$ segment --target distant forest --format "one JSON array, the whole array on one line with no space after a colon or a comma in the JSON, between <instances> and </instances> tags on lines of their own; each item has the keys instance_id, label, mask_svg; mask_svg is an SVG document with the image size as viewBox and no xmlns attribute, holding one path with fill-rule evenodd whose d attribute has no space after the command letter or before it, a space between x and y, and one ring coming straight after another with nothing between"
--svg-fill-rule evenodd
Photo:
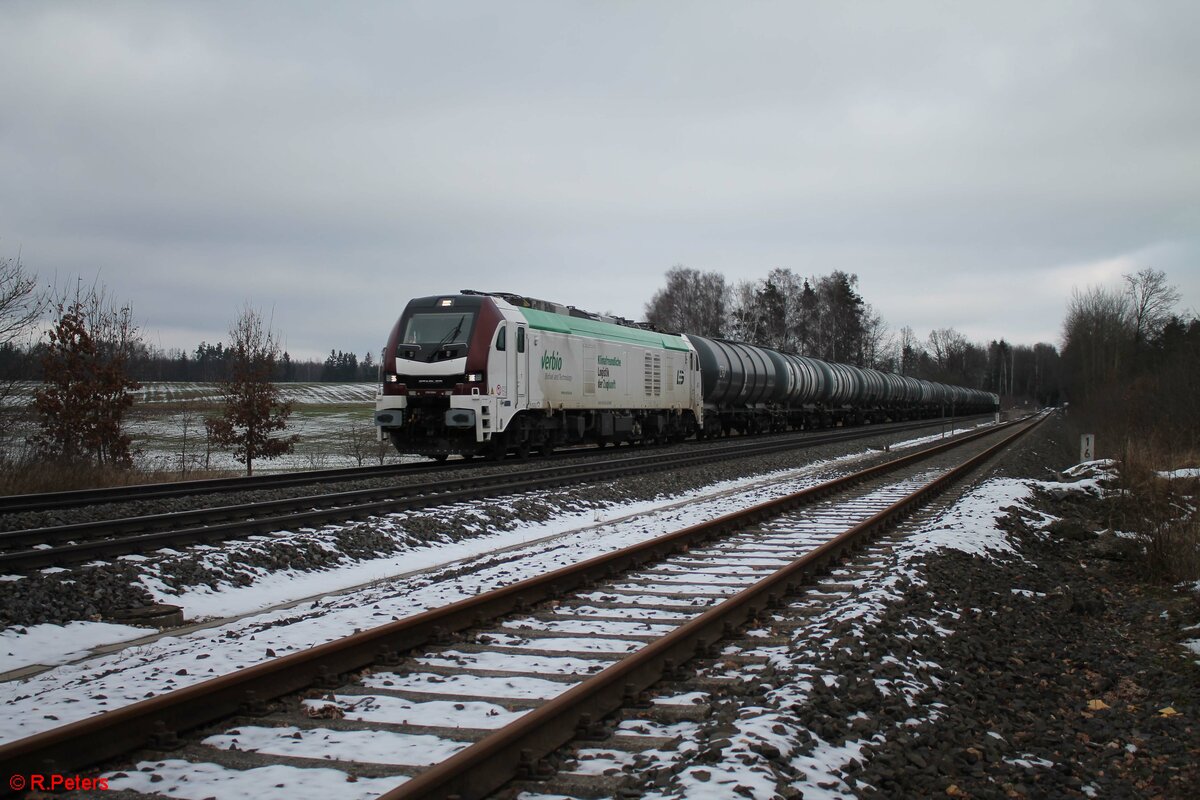
<instances>
[{"instance_id":1,"label":"distant forest","mask_svg":"<svg viewBox=\"0 0 1200 800\"><path fill-rule=\"evenodd\" d=\"M193 352L176 348L164 350L139 341L134 343L128 363L130 377L139 381L180 381L215 382L223 380L227 374L229 350L223 343L211 344L202 341ZM289 353L283 352L277 365L275 380L283 382L370 382L378 380L378 362L370 351L360 359L355 353L332 349L324 361L292 359ZM0 344L0 380L38 381L42 379L42 358L46 343L40 342L26 349L11 343Z\"/></svg>"},{"instance_id":2,"label":"distant forest","mask_svg":"<svg viewBox=\"0 0 1200 800\"><path fill-rule=\"evenodd\" d=\"M680 265L666 272L666 283L645 306L646 320L661 330L691 333L716 338L729 338L800 355L994 392L1005 398L1026 399L1050 406L1059 402L1062 392L1061 355L1053 344L1015 345L1001 339L984 344L972 342L953 328L936 329L921 338L907 325L894 332L859 292L857 275L836 270L827 275L804 276L787 269L774 269L762 280L731 283L719 272L703 272Z\"/></svg>"}]
</instances>

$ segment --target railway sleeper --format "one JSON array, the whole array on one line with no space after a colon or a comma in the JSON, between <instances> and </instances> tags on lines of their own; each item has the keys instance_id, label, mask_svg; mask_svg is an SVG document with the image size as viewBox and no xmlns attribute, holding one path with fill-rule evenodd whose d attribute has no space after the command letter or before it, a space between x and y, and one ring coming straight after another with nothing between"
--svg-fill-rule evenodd
<instances>
[{"instance_id":1,"label":"railway sleeper","mask_svg":"<svg viewBox=\"0 0 1200 800\"><path fill-rule=\"evenodd\" d=\"M415 673L424 673L441 676L451 677L461 675L495 678L512 678L521 674L510 670L501 670L484 668L466 665L450 665L421 663L415 662L408 662L402 666ZM542 680L573 684L579 682L592 673L542 673L537 676ZM600 667L606 666L599 663Z\"/></svg>"},{"instance_id":2,"label":"railway sleeper","mask_svg":"<svg viewBox=\"0 0 1200 800\"><path fill-rule=\"evenodd\" d=\"M518 627L513 627L502 630L505 635L518 637L528 640L535 640L544 639L549 640L570 637L584 637L597 640L634 640L651 642L661 637L658 633L629 633L617 632L613 633L601 632L574 632L567 630L553 630Z\"/></svg>"},{"instance_id":3,"label":"railway sleeper","mask_svg":"<svg viewBox=\"0 0 1200 800\"><path fill-rule=\"evenodd\" d=\"M766 674L770 668L768 656L755 652L764 645L761 637L749 637L739 632L742 627L730 624L724 628L724 639L718 641L706 634L706 638L697 642L694 648L694 661L687 666L702 678L721 674L740 665L742 673L749 676L735 687L730 687L730 691L754 691L754 673ZM555 657L566 656L583 661L594 661L599 669L625 654L565 651L561 650L538 650L526 647L516 647L495 644L484 647L470 643L458 644L454 649L460 652L514 653L526 658L540 656ZM633 712L618 710L616 714L629 718L644 718L642 714L679 714L681 709L688 709L684 713L697 713L696 707L660 702L650 708ZM463 736L466 729L426 725L420 729L439 736ZM527 776L544 776L543 764L552 768L555 760L542 761L530 758L525 772ZM838 584L835 579L819 586L818 591L839 588L855 591L857 587L845 584ZM360 690L356 688L342 693L351 696L385 695L383 690ZM832 567L832 555L814 572L818 574L830 572ZM386 726L376 723L361 723L356 729L384 730ZM408 661L414 670L429 671L430 665L420 663L413 659ZM418 727L405 724L387 726L406 732L416 732ZM757 617L760 611L748 608L748 619L761 624ZM678 678L680 671L668 668L664 669L669 678ZM457 675L465 672L463 664L454 666L454 671ZM541 702L527 703L522 704L522 708L539 707ZM451 654L446 651L426 651L427 655L436 657L440 653ZM320 719L321 724L327 727L334 719ZM521 673L515 671L507 674L517 678ZM713 599L725 599L725 594L715 595ZM273 763L280 763L279 756L272 756ZM748 643L749 653L742 647L741 643ZM792 591L796 588L789 582L788 590ZM678 606L668 603L663 604L674 609ZM321 760L321 764L328 765L330 760ZM624 584L630 583L630 579L623 579ZM261 717L254 722L261 725ZM479 731L480 738L487 731ZM351 774L360 774L359 770L354 770ZM620 591L616 586L611 591ZM338 679L330 676L329 681ZM307 697L313 697L311 690ZM591 728L590 723L584 727ZM311 759L300 759L307 762Z\"/></svg>"},{"instance_id":4,"label":"railway sleeper","mask_svg":"<svg viewBox=\"0 0 1200 800\"><path fill-rule=\"evenodd\" d=\"M211 763L227 768L241 771L278 765L305 769L322 768L337 769L356 779L385 778L397 775L415 776L425 769L425 765L356 761L262 753L252 750L233 750L199 744L189 746L178 754L171 754L172 758L187 758L195 763ZM157 761L163 759L143 759Z\"/></svg>"}]
</instances>

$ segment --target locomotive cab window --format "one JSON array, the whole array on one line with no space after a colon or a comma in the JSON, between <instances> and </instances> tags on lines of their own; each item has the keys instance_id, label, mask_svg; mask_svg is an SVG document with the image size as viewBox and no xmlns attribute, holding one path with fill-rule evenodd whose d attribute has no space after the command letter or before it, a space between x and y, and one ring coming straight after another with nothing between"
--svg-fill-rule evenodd
<instances>
[{"instance_id":1,"label":"locomotive cab window","mask_svg":"<svg viewBox=\"0 0 1200 800\"><path fill-rule=\"evenodd\" d=\"M498 330L495 348L498 351L506 351L506 327L502 324Z\"/></svg>"},{"instance_id":2,"label":"locomotive cab window","mask_svg":"<svg viewBox=\"0 0 1200 800\"><path fill-rule=\"evenodd\" d=\"M525 328L521 327L518 327L517 332L517 353L525 353Z\"/></svg>"},{"instance_id":3,"label":"locomotive cab window","mask_svg":"<svg viewBox=\"0 0 1200 800\"><path fill-rule=\"evenodd\" d=\"M406 344L435 344L439 346L458 344L464 344L468 341L475 315L471 312L463 312L443 313L415 313L407 321L402 341Z\"/></svg>"}]
</instances>

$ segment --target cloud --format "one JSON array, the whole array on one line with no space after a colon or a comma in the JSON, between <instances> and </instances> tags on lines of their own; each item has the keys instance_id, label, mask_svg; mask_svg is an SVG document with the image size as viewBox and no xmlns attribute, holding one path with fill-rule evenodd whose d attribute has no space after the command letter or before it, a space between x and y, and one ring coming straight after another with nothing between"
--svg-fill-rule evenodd
<instances>
[{"instance_id":1,"label":"cloud","mask_svg":"<svg viewBox=\"0 0 1200 800\"><path fill-rule=\"evenodd\" d=\"M0 38L0 105L9 111L0 125L0 248L21 248L27 264L43 273L100 272L114 293L130 297L147 327L181 347L202 330L219 339L244 299L276 308L278 324L298 351L376 350L407 298L465 288L503 289L636 317L673 263L723 271L732 280L759 278L778 265L811 275L842 268L860 275L864 293L894 325L958 326L972 336L1031 341L1055 332L1074 284L1118 279L1123 264L1160 259L1192 308L1200 296L1193 273L1200 248L1200 113L1193 82L1200 69L1200 7L1193 3L837 4L602 4L209 3L6 4Z\"/></svg>"}]
</instances>

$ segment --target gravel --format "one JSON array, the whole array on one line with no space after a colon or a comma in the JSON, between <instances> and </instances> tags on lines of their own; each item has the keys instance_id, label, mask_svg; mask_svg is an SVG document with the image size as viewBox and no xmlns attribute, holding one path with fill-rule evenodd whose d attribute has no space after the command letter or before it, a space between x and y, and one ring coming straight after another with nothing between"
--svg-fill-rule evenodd
<instances>
[{"instance_id":1,"label":"gravel","mask_svg":"<svg viewBox=\"0 0 1200 800\"><path fill-rule=\"evenodd\" d=\"M878 453L865 459L862 466L892 457L882 449L893 443L921 434L880 434L850 443L830 444L749 458L718 461L672 471L656 471L626 478L485 501L434 508L330 526L238 540L180 551L160 551L135 560L121 560L32 573L15 581L0 582L0 625L29 625L45 622L61 624L73 620L123 619L125 612L154 602L141 579L145 576L173 593L200 586L247 586L266 573L280 570L321 571L349 561L382 557L417 546L458 541L488 532L511 530L522 523L544 521L566 511L605 509L614 504L667 497L718 482L774 470L795 468L870 448ZM195 499L125 503L119 513L155 513L172 508L187 508ZM309 486L305 490L285 489L220 496L220 505L312 492ZM66 521L88 518L89 509L72 509L54 513ZM519 470L534 462L514 462L481 468L490 472ZM37 518L44 524L45 513L10 516Z\"/></svg>"},{"instance_id":2,"label":"gravel","mask_svg":"<svg viewBox=\"0 0 1200 800\"><path fill-rule=\"evenodd\" d=\"M439 473L396 474L387 477L341 481L334 484L316 484L224 492L172 498L151 498L51 510L0 514L0 532L172 513L196 509L237 505L310 496L330 492L340 492L409 486L436 480ZM541 465L574 464L594 459L598 451L591 449L581 456L558 455L552 460L508 461L490 464L475 463L467 474L485 476L509 473ZM607 455L694 452L696 447L722 447L737 439L700 443L692 442L649 450L641 448L609 448L603 452ZM821 453L840 455L854 450L856 443L800 449L802 460L798 463L793 453L782 456L784 464L804 463L807 459L827 457ZM859 440L857 446L881 448L890 443L924 434L919 432L904 434L882 434ZM734 466L734 475L746 472L746 459L725 462ZM691 473L689 469L676 474Z\"/></svg>"},{"instance_id":3,"label":"gravel","mask_svg":"<svg viewBox=\"0 0 1200 800\"><path fill-rule=\"evenodd\" d=\"M779 797L1128 798L1195 798L1200 791L1200 665L1180 641L1195 637L1200 617L1200 596L1146 582L1130 538L1101 533L1104 505L1097 493L1056 489L1036 493L1029 506L996 510L1015 552L985 557L944 549L908 563L911 571L882 591L888 602L875 612L803 629L774 662L782 667L754 677L755 696L717 705L696 741L715 741L732 728L747 732L726 755L710 754L714 769L731 776L748 767L773 777ZM1046 453L1061 452L1065 427L1054 418L986 474L1047 476ZM644 773L642 786L667 788L666 797L682 796L687 786L674 777L692 767L683 759L670 770ZM798 767L832 762L839 768L804 775Z\"/></svg>"}]
</instances>

